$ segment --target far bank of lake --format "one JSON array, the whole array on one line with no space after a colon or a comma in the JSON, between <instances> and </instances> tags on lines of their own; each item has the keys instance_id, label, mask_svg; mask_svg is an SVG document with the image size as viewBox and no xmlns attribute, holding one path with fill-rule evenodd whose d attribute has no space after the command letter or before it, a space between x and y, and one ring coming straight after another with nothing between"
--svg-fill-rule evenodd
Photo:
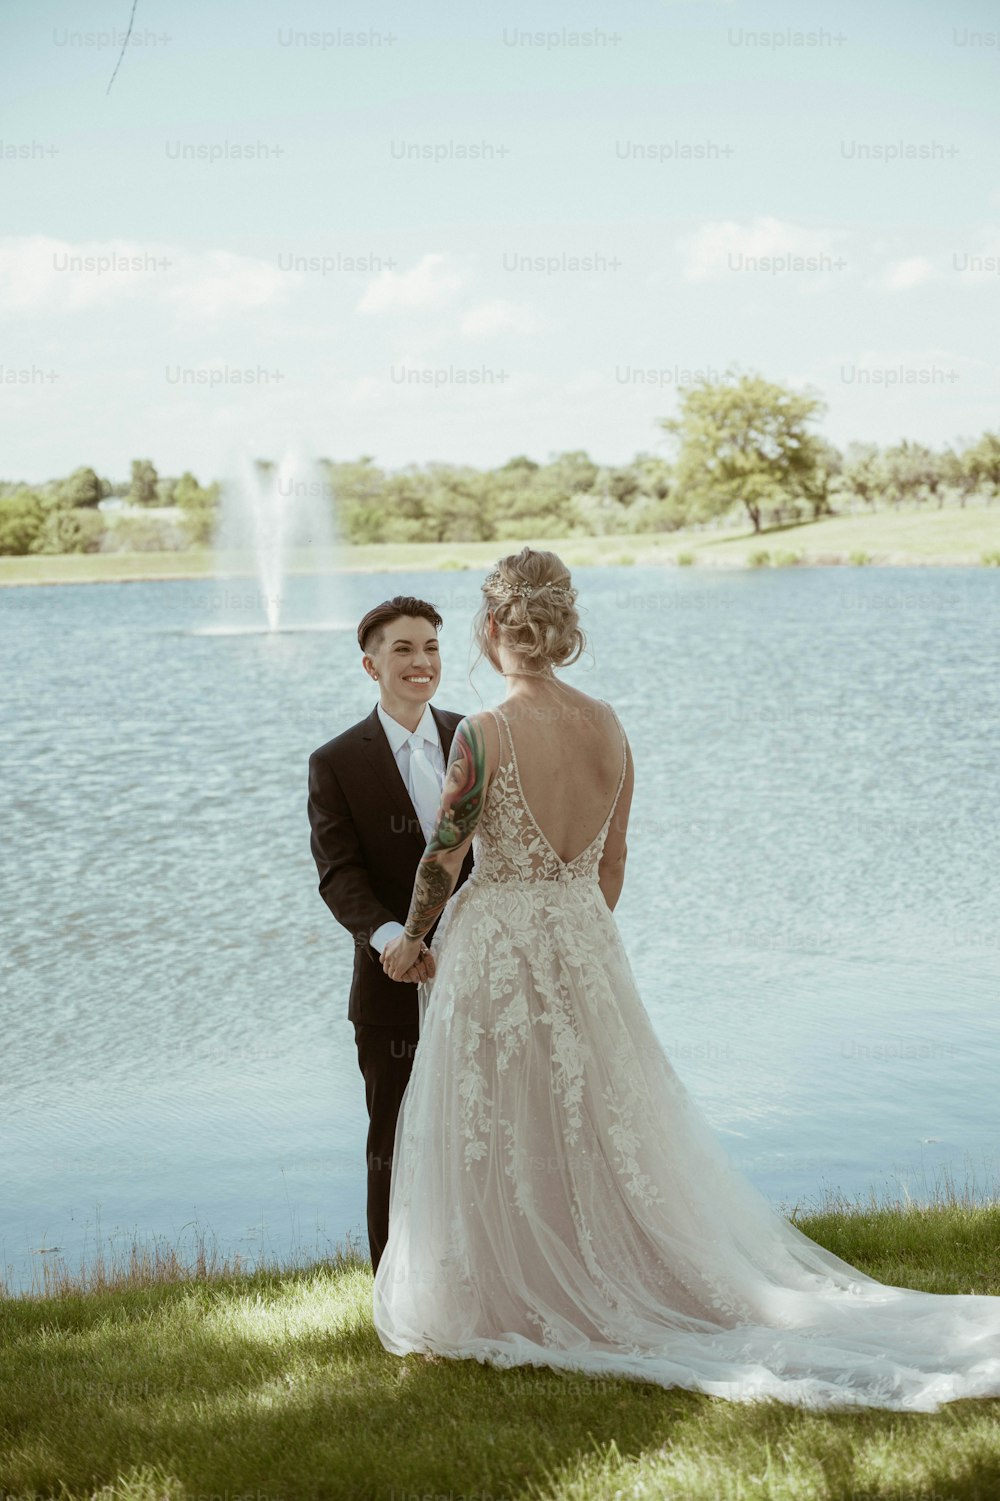
<instances>
[{"instance_id":1,"label":"far bank of lake","mask_svg":"<svg viewBox=\"0 0 1000 1501\"><path fill-rule=\"evenodd\" d=\"M658 565L719 569L755 567L860 566L1000 566L1000 502L991 506L830 517L766 530L688 529L666 533L550 538L541 535L477 542L386 543L339 547L333 554L317 550L291 555L289 573L298 575L337 572L441 571L489 567L497 558L526 544L556 551L569 566ZM254 577L250 556L218 554L208 547L185 551L12 556L0 556L0 585L16 585L205 578L215 576Z\"/></svg>"}]
</instances>

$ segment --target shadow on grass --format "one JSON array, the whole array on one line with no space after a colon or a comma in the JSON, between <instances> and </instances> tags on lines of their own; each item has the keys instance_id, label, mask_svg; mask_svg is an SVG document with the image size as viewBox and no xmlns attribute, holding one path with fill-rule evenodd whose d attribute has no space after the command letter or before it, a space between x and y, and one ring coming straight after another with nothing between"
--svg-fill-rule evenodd
<instances>
[{"instance_id":1,"label":"shadow on grass","mask_svg":"<svg viewBox=\"0 0 1000 1501\"><path fill-rule=\"evenodd\" d=\"M749 527L744 531L735 531L718 536L701 539L692 539L692 544L702 548L709 548L732 543L747 542L758 542L765 538L789 532L800 532L813 530L826 521L841 519L835 516L823 516L813 519L803 519L762 527L758 532Z\"/></svg>"},{"instance_id":2,"label":"shadow on grass","mask_svg":"<svg viewBox=\"0 0 1000 1501\"><path fill-rule=\"evenodd\" d=\"M103 1484L113 1496L171 1501L211 1495L273 1501L313 1497L475 1497L480 1501L559 1495L603 1496L601 1474L635 1465L679 1467L688 1478L651 1495L769 1495L770 1490L743 1489L740 1477L762 1476L776 1454L826 1478L818 1495L849 1495L865 1452L915 1455L939 1456L940 1498L982 1495L983 1456L965 1459L971 1488L956 1489L955 1459L941 1438L970 1420L995 1423L1000 1403L973 1401L950 1404L937 1414L904 1414L875 1410L813 1414L770 1400L747 1404L615 1378L591 1378L534 1367L501 1370L476 1362L392 1356L383 1349L371 1322L371 1269L341 1265L222 1281L0 1305L0 1331L9 1366L0 1415L4 1446L0 1480L5 1490L88 1498ZM860 1488L854 1495L887 1496L892 1492Z\"/></svg>"}]
</instances>

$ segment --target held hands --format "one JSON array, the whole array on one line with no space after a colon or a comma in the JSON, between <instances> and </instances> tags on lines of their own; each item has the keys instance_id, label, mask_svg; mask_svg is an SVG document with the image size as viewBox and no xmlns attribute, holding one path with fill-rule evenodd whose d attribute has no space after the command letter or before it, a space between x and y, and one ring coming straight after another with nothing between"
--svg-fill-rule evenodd
<instances>
[{"instance_id":1,"label":"held hands","mask_svg":"<svg viewBox=\"0 0 1000 1501\"><path fill-rule=\"evenodd\" d=\"M391 979L403 982L422 982L434 977L436 965L433 955L421 939L408 939L402 934L387 943L382 950L381 959L383 968Z\"/></svg>"}]
</instances>

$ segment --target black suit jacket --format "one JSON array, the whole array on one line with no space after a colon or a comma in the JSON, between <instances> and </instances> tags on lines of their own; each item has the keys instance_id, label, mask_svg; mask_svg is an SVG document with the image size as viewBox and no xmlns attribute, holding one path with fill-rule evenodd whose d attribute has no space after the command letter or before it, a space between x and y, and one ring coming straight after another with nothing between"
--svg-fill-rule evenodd
<instances>
[{"instance_id":1,"label":"black suit jacket","mask_svg":"<svg viewBox=\"0 0 1000 1501\"><path fill-rule=\"evenodd\" d=\"M417 984L390 980L382 968L380 955L368 942L373 931L390 919L406 921L417 868L426 846L420 823L375 707L367 717L310 754L308 811L311 828L311 847L319 878L319 892L335 918L355 939L355 961L347 1015L350 1021L387 1025L418 1023ZM454 731L464 716L431 705L447 764ZM467 878L474 864L470 846L456 882L456 890ZM437 927L437 921L424 937L428 945Z\"/></svg>"}]
</instances>

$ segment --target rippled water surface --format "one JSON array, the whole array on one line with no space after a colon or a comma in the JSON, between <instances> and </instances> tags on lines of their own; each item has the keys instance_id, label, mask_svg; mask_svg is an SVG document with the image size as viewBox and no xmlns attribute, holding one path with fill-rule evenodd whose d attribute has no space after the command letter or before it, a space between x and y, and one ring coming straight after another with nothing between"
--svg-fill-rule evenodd
<instances>
[{"instance_id":1,"label":"rippled water surface","mask_svg":"<svg viewBox=\"0 0 1000 1501\"><path fill-rule=\"evenodd\" d=\"M0 1171L0 1260L12 1285L28 1286L46 1254L91 1259L98 1231L107 1250L158 1235L184 1249L201 1232L224 1253L324 1252L349 1232L364 1246L365 1105L346 1004L353 944L318 898L305 808L308 752L372 709L372 685L362 671L352 624L368 606L397 591L431 598L446 616L440 706L467 712L501 698L500 680L483 664L469 683L469 631L480 571L292 579L283 633L265 635L252 584L203 580L0 589L4 665L2 951L5 1135ZM576 570L593 653L565 674L580 687L615 702L631 739L637 769L626 886L617 913L647 1008L676 1067L750 1177L779 1204L902 1182L917 1194L946 1169L960 1183L991 1178L1000 1117L996 1088L1000 982L1000 577L986 569L698 571L612 567Z\"/></svg>"}]
</instances>

